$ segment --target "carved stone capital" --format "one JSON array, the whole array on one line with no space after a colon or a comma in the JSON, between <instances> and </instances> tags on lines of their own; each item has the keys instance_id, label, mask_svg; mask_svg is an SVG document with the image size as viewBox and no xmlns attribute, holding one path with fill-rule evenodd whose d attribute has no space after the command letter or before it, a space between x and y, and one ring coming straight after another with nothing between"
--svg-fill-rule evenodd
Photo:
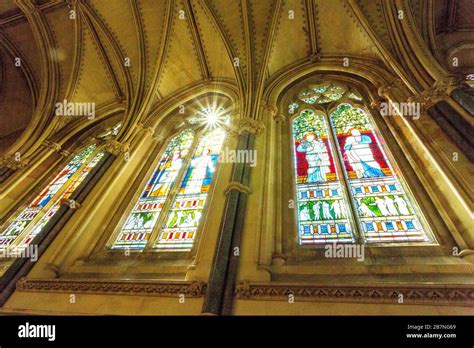
<instances>
[{"instance_id":1,"label":"carved stone capital","mask_svg":"<svg viewBox=\"0 0 474 348\"><path fill-rule=\"evenodd\" d=\"M242 193L247 194L247 195L251 193L251 191L250 187L244 185L238 182L232 181L234 182L230 182L224 190L224 194L227 196L232 190L235 190Z\"/></svg>"},{"instance_id":2,"label":"carved stone capital","mask_svg":"<svg viewBox=\"0 0 474 348\"><path fill-rule=\"evenodd\" d=\"M6 167L10 169L17 170L22 169L28 166L29 162L28 158L24 160L20 158L19 160L15 154L13 155L0 155L0 166L2 166Z\"/></svg>"},{"instance_id":3,"label":"carved stone capital","mask_svg":"<svg viewBox=\"0 0 474 348\"><path fill-rule=\"evenodd\" d=\"M257 120L252 119L248 118L241 118L239 122L239 133L241 133L245 131L251 134L257 135L261 133L264 129L265 127L263 123Z\"/></svg>"},{"instance_id":4,"label":"carved stone capital","mask_svg":"<svg viewBox=\"0 0 474 348\"><path fill-rule=\"evenodd\" d=\"M461 83L459 77L450 76L443 79L436 81L434 85L430 88L414 96L409 98L409 102L421 103L424 109L428 109L432 106L438 102L442 100L447 99L453 90L460 87Z\"/></svg>"},{"instance_id":5,"label":"carved stone capital","mask_svg":"<svg viewBox=\"0 0 474 348\"><path fill-rule=\"evenodd\" d=\"M262 106L263 109L268 112L273 116L274 115L278 112L278 108L274 105L269 104L265 103L263 103Z\"/></svg>"},{"instance_id":6,"label":"carved stone capital","mask_svg":"<svg viewBox=\"0 0 474 348\"><path fill-rule=\"evenodd\" d=\"M116 156L119 156L128 152L129 150L129 144L127 143L123 144L116 140L112 139L107 139L109 140L104 141L103 148L103 150L108 152Z\"/></svg>"}]
</instances>

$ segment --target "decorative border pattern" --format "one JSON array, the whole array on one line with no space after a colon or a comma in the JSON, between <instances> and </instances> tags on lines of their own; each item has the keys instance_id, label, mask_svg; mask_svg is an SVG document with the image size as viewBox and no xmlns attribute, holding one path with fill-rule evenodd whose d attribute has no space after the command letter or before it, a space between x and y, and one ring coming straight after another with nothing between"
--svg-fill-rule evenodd
<instances>
[{"instance_id":1,"label":"decorative border pattern","mask_svg":"<svg viewBox=\"0 0 474 348\"><path fill-rule=\"evenodd\" d=\"M143 295L169 297L175 297L179 295L183 295L196 298L204 296L207 287L205 283L197 281L189 282L154 282L137 280L133 281L86 280L41 279L28 279L24 277L17 282L16 287L17 291L32 292L45 292L78 293L108 294L121 295Z\"/></svg>"},{"instance_id":2,"label":"decorative border pattern","mask_svg":"<svg viewBox=\"0 0 474 348\"><path fill-rule=\"evenodd\" d=\"M293 295L295 301L347 302L409 304L457 305L470 306L474 306L474 285L434 285L430 286L424 285L412 285L408 286L400 285L379 285L375 286L357 285L301 285L266 283L254 284L247 282L241 282L237 284L235 293L238 299L251 300L269 300L284 301L288 300L289 295ZM402 302L398 301L402 298Z\"/></svg>"}]
</instances>

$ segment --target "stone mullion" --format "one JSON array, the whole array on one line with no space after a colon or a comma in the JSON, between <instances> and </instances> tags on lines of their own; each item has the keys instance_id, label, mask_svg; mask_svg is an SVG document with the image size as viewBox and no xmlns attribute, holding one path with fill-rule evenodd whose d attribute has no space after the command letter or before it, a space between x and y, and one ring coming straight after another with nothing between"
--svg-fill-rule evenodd
<instances>
[{"instance_id":1,"label":"stone mullion","mask_svg":"<svg viewBox=\"0 0 474 348\"><path fill-rule=\"evenodd\" d=\"M274 118L275 126L274 125L275 133L275 139L272 147L274 146L276 150L273 157L276 159L274 178L275 182L276 210L277 214L275 214L274 220L275 236L274 251L272 257L272 261L278 263L284 263L286 258L283 252L283 238L282 215L282 193L283 177L282 172L283 170L282 165L283 157L282 159L283 149L283 125L285 121L285 116L279 115Z\"/></svg>"}]
</instances>

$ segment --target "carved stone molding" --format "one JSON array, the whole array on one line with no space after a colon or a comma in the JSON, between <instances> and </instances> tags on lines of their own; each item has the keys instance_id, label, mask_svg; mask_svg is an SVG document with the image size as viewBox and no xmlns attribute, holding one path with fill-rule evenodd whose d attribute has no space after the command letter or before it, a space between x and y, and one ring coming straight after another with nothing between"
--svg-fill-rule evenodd
<instances>
[{"instance_id":1,"label":"carved stone molding","mask_svg":"<svg viewBox=\"0 0 474 348\"><path fill-rule=\"evenodd\" d=\"M108 152L116 156L119 156L128 152L129 150L129 144L125 143L125 144L120 143L119 141L113 139L109 139L103 142L103 150Z\"/></svg>"},{"instance_id":2,"label":"carved stone molding","mask_svg":"<svg viewBox=\"0 0 474 348\"><path fill-rule=\"evenodd\" d=\"M253 284L245 281L238 284L235 291L237 298L248 300L266 300L287 301L290 294L294 296L295 302L299 301L342 302L385 303L399 304L401 298L403 304L422 304L451 305L474 306L474 285L407 285L395 284L373 285L303 285L266 283L262 284Z\"/></svg>"},{"instance_id":3,"label":"carved stone molding","mask_svg":"<svg viewBox=\"0 0 474 348\"><path fill-rule=\"evenodd\" d=\"M259 121L248 118L241 118L239 124L239 133L241 133L245 131L251 134L256 135L260 134L264 129L265 127L263 123Z\"/></svg>"},{"instance_id":4,"label":"carved stone molding","mask_svg":"<svg viewBox=\"0 0 474 348\"><path fill-rule=\"evenodd\" d=\"M233 181L228 184L224 191L224 194L227 196L232 190L236 190L239 192L247 194L247 195L251 193L251 191L250 187L244 185L238 182Z\"/></svg>"},{"instance_id":5,"label":"carved stone molding","mask_svg":"<svg viewBox=\"0 0 474 348\"><path fill-rule=\"evenodd\" d=\"M206 283L197 281L177 281L155 282L138 280L130 281L114 281L102 279L84 280L71 279L67 280L59 279L28 279L24 277L17 282L16 287L17 291L30 292L48 292L71 293L111 294L116 295L142 295L151 296L174 297L181 295L192 297L202 297L206 291Z\"/></svg>"}]
</instances>

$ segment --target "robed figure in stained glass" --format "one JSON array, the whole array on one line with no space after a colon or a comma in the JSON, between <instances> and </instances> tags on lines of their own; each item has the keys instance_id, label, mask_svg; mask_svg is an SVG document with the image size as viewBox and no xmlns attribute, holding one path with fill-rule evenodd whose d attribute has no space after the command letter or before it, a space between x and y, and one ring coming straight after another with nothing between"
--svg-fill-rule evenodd
<instances>
[{"instance_id":1,"label":"robed figure in stained glass","mask_svg":"<svg viewBox=\"0 0 474 348\"><path fill-rule=\"evenodd\" d=\"M183 161L179 153L174 153L171 158L165 165L158 175L157 179L150 196L165 196L169 190L174 181L174 180L178 173Z\"/></svg>"},{"instance_id":2,"label":"robed figure in stained glass","mask_svg":"<svg viewBox=\"0 0 474 348\"><path fill-rule=\"evenodd\" d=\"M202 188L205 184L204 182L207 177L209 177L209 173L214 173L215 170L213 158L211 150L206 148L203 151L202 155L193 159L191 162L191 166L192 170L190 176L187 180L186 186L184 190L184 194L200 193Z\"/></svg>"},{"instance_id":3,"label":"robed figure in stained glass","mask_svg":"<svg viewBox=\"0 0 474 348\"><path fill-rule=\"evenodd\" d=\"M380 177L384 175L379 164L375 160L370 145L372 143L372 139L366 135L362 135L360 131L356 129L351 129L350 132L351 135L346 139L344 147L346 156L349 162L356 173L358 178Z\"/></svg>"},{"instance_id":4,"label":"robed figure in stained glass","mask_svg":"<svg viewBox=\"0 0 474 348\"><path fill-rule=\"evenodd\" d=\"M296 150L299 152L306 152L306 159L308 163L307 178L307 183L327 182L326 174L331 172L330 168L330 164L328 152L324 143L321 139L318 139L316 135L310 132L306 134L301 142L298 146Z\"/></svg>"}]
</instances>

